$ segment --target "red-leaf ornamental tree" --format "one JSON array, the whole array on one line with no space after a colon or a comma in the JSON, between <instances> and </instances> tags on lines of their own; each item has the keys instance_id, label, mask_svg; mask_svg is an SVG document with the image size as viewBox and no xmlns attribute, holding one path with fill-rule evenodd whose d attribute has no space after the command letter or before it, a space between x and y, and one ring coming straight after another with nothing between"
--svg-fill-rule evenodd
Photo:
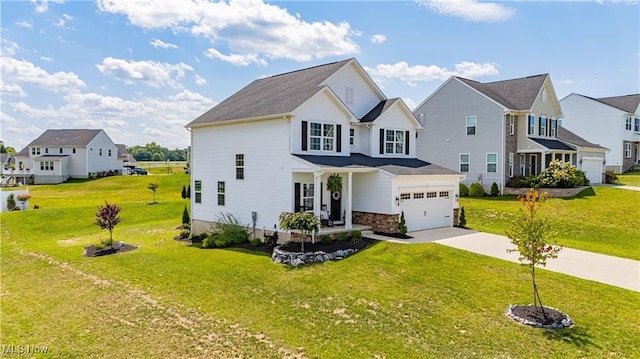
<instances>
[{"instance_id":1,"label":"red-leaf ornamental tree","mask_svg":"<svg viewBox=\"0 0 640 359\"><path fill-rule=\"evenodd\" d=\"M116 204L109 204L106 200L104 206L97 206L98 210L96 214L96 219L95 224L101 227L101 229L107 229L110 235L108 243L104 243L107 245L112 245L113 241L112 233L114 228L117 224L121 222L121 218L118 216L122 208Z\"/></svg>"},{"instance_id":2,"label":"red-leaf ornamental tree","mask_svg":"<svg viewBox=\"0 0 640 359\"><path fill-rule=\"evenodd\" d=\"M517 248L509 250L507 252L519 252L519 259L523 264L528 265L531 269L531 275L533 290L534 308L539 304L543 315L546 319L546 317L538 291L535 276L535 269L536 265L546 266L547 260L557 258L558 253L562 248L552 240L556 234L552 229L551 225L548 219L537 214L540 204L545 201L547 197L547 193L538 194L537 190L533 188L525 195L518 197L522 205L520 213L512 222L507 230L506 235Z\"/></svg>"}]
</instances>

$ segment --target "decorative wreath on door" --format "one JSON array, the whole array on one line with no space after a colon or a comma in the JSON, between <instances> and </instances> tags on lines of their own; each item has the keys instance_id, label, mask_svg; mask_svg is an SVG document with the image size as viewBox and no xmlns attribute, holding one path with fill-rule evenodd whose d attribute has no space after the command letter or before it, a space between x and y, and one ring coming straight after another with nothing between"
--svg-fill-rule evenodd
<instances>
[{"instance_id":1,"label":"decorative wreath on door","mask_svg":"<svg viewBox=\"0 0 640 359\"><path fill-rule=\"evenodd\" d=\"M333 199L335 200L339 200L341 197L341 192L332 192L332 194L331 194Z\"/></svg>"}]
</instances>

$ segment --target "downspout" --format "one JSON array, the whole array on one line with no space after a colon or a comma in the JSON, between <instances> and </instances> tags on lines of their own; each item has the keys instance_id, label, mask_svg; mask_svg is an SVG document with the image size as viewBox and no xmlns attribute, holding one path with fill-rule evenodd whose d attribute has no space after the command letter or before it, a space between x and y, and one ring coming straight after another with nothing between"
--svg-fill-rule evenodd
<instances>
[{"instance_id":1,"label":"downspout","mask_svg":"<svg viewBox=\"0 0 640 359\"><path fill-rule=\"evenodd\" d=\"M505 164L507 163L505 159L506 142L507 130L505 126L505 118L507 114L506 110L503 114L502 119L502 149L501 154L502 158L501 175L500 193L504 195L505 183Z\"/></svg>"}]
</instances>

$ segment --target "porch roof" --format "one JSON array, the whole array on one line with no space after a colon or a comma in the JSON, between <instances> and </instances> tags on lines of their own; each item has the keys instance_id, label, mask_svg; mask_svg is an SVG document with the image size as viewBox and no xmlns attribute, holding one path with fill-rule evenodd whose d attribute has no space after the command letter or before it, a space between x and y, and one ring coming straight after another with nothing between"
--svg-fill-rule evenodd
<instances>
[{"instance_id":1,"label":"porch roof","mask_svg":"<svg viewBox=\"0 0 640 359\"><path fill-rule=\"evenodd\" d=\"M550 150L574 151L576 150L575 148L571 147L564 143L558 140L547 139L535 138L531 138L529 139L544 147Z\"/></svg>"},{"instance_id":2,"label":"porch roof","mask_svg":"<svg viewBox=\"0 0 640 359\"><path fill-rule=\"evenodd\" d=\"M328 168L343 168L347 169L352 168L374 168L381 169L396 175L461 175L458 172L414 158L375 158L357 153L353 153L349 156L327 156L305 155L294 155L294 156L318 166Z\"/></svg>"},{"instance_id":3,"label":"porch roof","mask_svg":"<svg viewBox=\"0 0 640 359\"><path fill-rule=\"evenodd\" d=\"M69 157L69 155L43 155L41 156L33 159L36 160L59 160L63 158Z\"/></svg>"}]
</instances>

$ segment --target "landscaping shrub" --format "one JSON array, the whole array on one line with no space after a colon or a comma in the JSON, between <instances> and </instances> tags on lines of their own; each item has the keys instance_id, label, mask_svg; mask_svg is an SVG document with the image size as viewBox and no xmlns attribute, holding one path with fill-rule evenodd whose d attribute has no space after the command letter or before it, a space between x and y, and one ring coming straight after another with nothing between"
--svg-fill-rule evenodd
<instances>
[{"instance_id":1,"label":"landscaping shrub","mask_svg":"<svg viewBox=\"0 0 640 359\"><path fill-rule=\"evenodd\" d=\"M557 160L553 160L549 165L542 173L538 176L542 187L549 187L566 188L580 186L585 184L585 178L584 173L578 173L577 167L567 163L563 163Z\"/></svg>"},{"instance_id":2,"label":"landscaping shrub","mask_svg":"<svg viewBox=\"0 0 640 359\"><path fill-rule=\"evenodd\" d=\"M351 237L352 241L357 242L361 241L362 239L362 232L359 230L353 230L351 233Z\"/></svg>"},{"instance_id":3,"label":"landscaping shrub","mask_svg":"<svg viewBox=\"0 0 640 359\"><path fill-rule=\"evenodd\" d=\"M498 196L500 193L498 186L496 182L493 182L491 187L490 192L491 196Z\"/></svg>"},{"instance_id":4,"label":"landscaping shrub","mask_svg":"<svg viewBox=\"0 0 640 359\"><path fill-rule=\"evenodd\" d=\"M190 234L190 230L188 229L182 229L180 233L180 238L188 238Z\"/></svg>"},{"instance_id":5,"label":"landscaping shrub","mask_svg":"<svg viewBox=\"0 0 640 359\"><path fill-rule=\"evenodd\" d=\"M469 188L467 185L463 183L459 183L459 193L461 197L469 196Z\"/></svg>"},{"instance_id":6,"label":"landscaping shrub","mask_svg":"<svg viewBox=\"0 0 640 359\"><path fill-rule=\"evenodd\" d=\"M276 231L272 232L272 234L269 234L265 231L263 235L264 239L264 243L268 245L270 247L275 247L277 243L278 239L278 232Z\"/></svg>"},{"instance_id":7,"label":"landscaping shrub","mask_svg":"<svg viewBox=\"0 0 640 359\"><path fill-rule=\"evenodd\" d=\"M262 240L259 238L253 238L250 242L253 247L256 247L262 244Z\"/></svg>"},{"instance_id":8,"label":"landscaping shrub","mask_svg":"<svg viewBox=\"0 0 640 359\"><path fill-rule=\"evenodd\" d=\"M249 233L246 228L246 226L241 225L239 221L231 214L227 213L218 213L216 220L212 227L212 232L225 238L218 241L220 243L227 243L227 245L234 244L238 244L246 242L249 240ZM217 247L223 247L222 245Z\"/></svg>"},{"instance_id":9,"label":"landscaping shrub","mask_svg":"<svg viewBox=\"0 0 640 359\"><path fill-rule=\"evenodd\" d=\"M330 236L328 235L322 235L320 238L320 243L324 244L328 244L332 242L332 240Z\"/></svg>"},{"instance_id":10,"label":"landscaping shrub","mask_svg":"<svg viewBox=\"0 0 640 359\"><path fill-rule=\"evenodd\" d=\"M14 194L12 193L13 194L9 194L7 198L7 209L10 211L12 211L16 209L17 208Z\"/></svg>"},{"instance_id":11,"label":"landscaping shrub","mask_svg":"<svg viewBox=\"0 0 640 359\"><path fill-rule=\"evenodd\" d=\"M481 197L485 195L484 189L482 185L478 182L475 182L471 184L469 191L469 196L472 197Z\"/></svg>"},{"instance_id":12,"label":"landscaping shrub","mask_svg":"<svg viewBox=\"0 0 640 359\"><path fill-rule=\"evenodd\" d=\"M461 207L460 210L459 216L458 227L462 228L466 228L466 222L467 224L465 211L464 207Z\"/></svg>"},{"instance_id":13,"label":"landscaping shrub","mask_svg":"<svg viewBox=\"0 0 640 359\"><path fill-rule=\"evenodd\" d=\"M191 229L190 224L186 223L183 223L181 226L182 229L186 229L190 230Z\"/></svg>"},{"instance_id":14,"label":"landscaping shrub","mask_svg":"<svg viewBox=\"0 0 640 359\"><path fill-rule=\"evenodd\" d=\"M341 233L336 234L336 240L339 241L346 241L348 238L347 234L345 232L341 232Z\"/></svg>"},{"instance_id":15,"label":"landscaping shrub","mask_svg":"<svg viewBox=\"0 0 640 359\"><path fill-rule=\"evenodd\" d=\"M408 231L404 214L404 212L401 212L400 222L398 224L398 233L405 235Z\"/></svg>"},{"instance_id":16,"label":"landscaping shrub","mask_svg":"<svg viewBox=\"0 0 640 359\"><path fill-rule=\"evenodd\" d=\"M616 173L612 170L607 170L605 173L605 183L612 184L619 184L620 182Z\"/></svg>"},{"instance_id":17,"label":"landscaping shrub","mask_svg":"<svg viewBox=\"0 0 640 359\"><path fill-rule=\"evenodd\" d=\"M185 224L189 224L190 222L190 218L188 210L185 204L184 210L182 216L182 223Z\"/></svg>"}]
</instances>

